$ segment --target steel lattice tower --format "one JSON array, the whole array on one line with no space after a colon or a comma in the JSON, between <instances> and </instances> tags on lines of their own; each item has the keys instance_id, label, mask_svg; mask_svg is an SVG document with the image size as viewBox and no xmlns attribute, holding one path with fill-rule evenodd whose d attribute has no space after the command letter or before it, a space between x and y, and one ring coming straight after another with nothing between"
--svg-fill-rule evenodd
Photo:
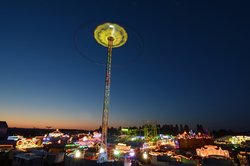
<instances>
[{"instance_id":1,"label":"steel lattice tower","mask_svg":"<svg viewBox=\"0 0 250 166\"><path fill-rule=\"evenodd\" d=\"M108 161L107 146L107 139L108 117L110 101L110 93L111 73L111 69L112 53L112 49L124 45L126 42L128 37L126 31L122 27L117 24L111 23L105 23L98 26L97 27L94 32L94 36L97 42L102 45L108 48L108 54L106 68L105 84L104 99L103 107L102 124L102 132L101 145L98 158L98 162L101 163L107 161Z\"/></svg>"}]
</instances>

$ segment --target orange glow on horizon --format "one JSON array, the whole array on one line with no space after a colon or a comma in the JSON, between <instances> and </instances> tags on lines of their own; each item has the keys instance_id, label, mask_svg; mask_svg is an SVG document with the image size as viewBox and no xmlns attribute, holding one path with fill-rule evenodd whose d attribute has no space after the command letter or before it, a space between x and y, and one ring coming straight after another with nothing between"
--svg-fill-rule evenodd
<instances>
[{"instance_id":1,"label":"orange glow on horizon","mask_svg":"<svg viewBox=\"0 0 250 166\"><path fill-rule=\"evenodd\" d=\"M27 109L28 108L24 109L11 108L9 107L5 108L1 107L0 110L4 110L1 114L1 121L6 121L9 127L26 128L39 128L44 129L48 126L51 126L52 128L67 129L80 129L89 130L98 129L101 124L101 118L97 119L96 117L92 117L91 114L85 114L73 115L69 112L63 111L40 111L42 110L32 111L35 110L31 108Z\"/></svg>"},{"instance_id":2,"label":"orange glow on horizon","mask_svg":"<svg viewBox=\"0 0 250 166\"><path fill-rule=\"evenodd\" d=\"M47 107L39 108L32 106L5 106L1 105L0 107L1 117L0 121L6 121L9 127L14 128L14 127L19 128L38 128L45 129L49 126L54 129L72 129L93 130L98 129L101 125L101 117L102 113L100 110L100 114L96 114L94 110L86 110L82 112L78 111L78 113L71 113L75 111L71 111L65 110L68 108L60 108L60 109L53 107ZM124 119L123 121L111 117L111 121L109 123L110 127L128 126L128 121Z\"/></svg>"}]
</instances>

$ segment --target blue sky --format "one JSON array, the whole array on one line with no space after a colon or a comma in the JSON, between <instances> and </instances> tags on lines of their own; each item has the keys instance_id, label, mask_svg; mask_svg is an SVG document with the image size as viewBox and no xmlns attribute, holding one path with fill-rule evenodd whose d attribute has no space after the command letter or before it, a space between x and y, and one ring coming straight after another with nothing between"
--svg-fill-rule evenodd
<instances>
[{"instance_id":1,"label":"blue sky","mask_svg":"<svg viewBox=\"0 0 250 166\"><path fill-rule=\"evenodd\" d=\"M129 38L125 46L114 50L113 65L127 64L112 68L110 120L110 126L128 126L139 125L152 120L162 124L187 124L195 126L199 122L209 129L220 128L231 128L237 130L247 130L249 125L250 93L250 69L249 65L250 21L249 2L245 1L183 1L179 0L165 1L141 1L137 0L117 1L110 0L104 1L60 1L39 0L35 1L5 1L0 4L0 18L1 22L0 31L0 120L6 120L11 127L44 127L49 125L55 128L98 128L101 123L105 67L86 60L86 56L99 63L105 63L106 55L106 49L95 42L92 34L95 26L105 22L115 22L123 26L128 32ZM127 62L137 57L131 64Z\"/></svg>"}]
</instances>

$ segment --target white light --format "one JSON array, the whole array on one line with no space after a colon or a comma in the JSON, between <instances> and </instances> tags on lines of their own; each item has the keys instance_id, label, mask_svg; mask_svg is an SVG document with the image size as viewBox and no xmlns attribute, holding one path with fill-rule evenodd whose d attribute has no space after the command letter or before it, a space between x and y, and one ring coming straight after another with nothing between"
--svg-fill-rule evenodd
<instances>
[{"instance_id":1,"label":"white light","mask_svg":"<svg viewBox=\"0 0 250 166\"><path fill-rule=\"evenodd\" d=\"M112 26L110 23L109 28L115 28L113 24Z\"/></svg>"},{"instance_id":2,"label":"white light","mask_svg":"<svg viewBox=\"0 0 250 166\"><path fill-rule=\"evenodd\" d=\"M132 157L134 157L135 156L135 152L133 151L132 151L128 154Z\"/></svg>"},{"instance_id":3,"label":"white light","mask_svg":"<svg viewBox=\"0 0 250 166\"><path fill-rule=\"evenodd\" d=\"M115 149L114 151L114 155L119 155L119 151Z\"/></svg>"},{"instance_id":4,"label":"white light","mask_svg":"<svg viewBox=\"0 0 250 166\"><path fill-rule=\"evenodd\" d=\"M143 154L143 158L146 159L148 158L148 155L145 151Z\"/></svg>"},{"instance_id":5,"label":"white light","mask_svg":"<svg viewBox=\"0 0 250 166\"><path fill-rule=\"evenodd\" d=\"M104 149L102 148L101 147L99 152L101 153L104 153Z\"/></svg>"},{"instance_id":6,"label":"white light","mask_svg":"<svg viewBox=\"0 0 250 166\"><path fill-rule=\"evenodd\" d=\"M75 158L80 158L81 157L81 153L78 149L76 152L75 150L75 156L74 154Z\"/></svg>"}]
</instances>

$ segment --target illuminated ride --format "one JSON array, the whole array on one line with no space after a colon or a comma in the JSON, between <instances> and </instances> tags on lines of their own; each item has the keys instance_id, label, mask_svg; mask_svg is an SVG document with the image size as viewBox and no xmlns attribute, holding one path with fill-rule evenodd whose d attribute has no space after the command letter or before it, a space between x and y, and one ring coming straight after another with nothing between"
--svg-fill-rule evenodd
<instances>
[{"instance_id":1,"label":"illuminated ride","mask_svg":"<svg viewBox=\"0 0 250 166\"><path fill-rule=\"evenodd\" d=\"M217 146L211 145L205 145L203 149L203 147L201 148L197 148L196 151L197 155L203 158L206 157L219 156L227 158L231 157L229 155L229 151L227 150L222 150L219 146L219 149Z\"/></svg>"},{"instance_id":2,"label":"illuminated ride","mask_svg":"<svg viewBox=\"0 0 250 166\"><path fill-rule=\"evenodd\" d=\"M59 129L56 129L56 130L50 133L49 132L49 137L54 137L54 138L63 136L65 134L61 132L60 133Z\"/></svg>"},{"instance_id":3,"label":"illuminated ride","mask_svg":"<svg viewBox=\"0 0 250 166\"><path fill-rule=\"evenodd\" d=\"M21 139L16 142L16 148L21 150L25 150L31 148L39 148L43 147L42 142L41 144L41 140L34 138L23 138Z\"/></svg>"},{"instance_id":4,"label":"illuminated ride","mask_svg":"<svg viewBox=\"0 0 250 166\"><path fill-rule=\"evenodd\" d=\"M209 135L207 135L203 133L203 134L199 132L197 134L192 131L191 129L189 132L184 131L184 132L179 134L176 136L178 140L179 139L210 139L213 138Z\"/></svg>"},{"instance_id":5,"label":"illuminated ride","mask_svg":"<svg viewBox=\"0 0 250 166\"><path fill-rule=\"evenodd\" d=\"M81 138L83 139L80 139L74 143L81 145L80 146L92 147L96 144L94 142L85 137Z\"/></svg>"},{"instance_id":6,"label":"illuminated ride","mask_svg":"<svg viewBox=\"0 0 250 166\"><path fill-rule=\"evenodd\" d=\"M57 144L66 144L69 139L69 135L63 133L58 130L60 129L56 129L56 130L52 132L47 135L46 133L43 138L43 143L44 145Z\"/></svg>"},{"instance_id":7,"label":"illuminated ride","mask_svg":"<svg viewBox=\"0 0 250 166\"><path fill-rule=\"evenodd\" d=\"M78 139L73 143L78 144L81 146L92 147L93 147L97 144L100 144L101 140L101 134L96 132L94 132L93 135L86 135L86 134L82 136L78 137L80 138Z\"/></svg>"},{"instance_id":8,"label":"illuminated ride","mask_svg":"<svg viewBox=\"0 0 250 166\"><path fill-rule=\"evenodd\" d=\"M139 149L142 151L150 151L156 148L157 147L155 142L144 142L141 148Z\"/></svg>"},{"instance_id":9,"label":"illuminated ride","mask_svg":"<svg viewBox=\"0 0 250 166\"><path fill-rule=\"evenodd\" d=\"M135 156L135 152L134 149L131 148L131 146L126 146L128 145L121 143L117 143L119 144L115 145L115 147L113 151L113 154L115 158L119 159L120 157L127 158L133 158Z\"/></svg>"},{"instance_id":10,"label":"illuminated ride","mask_svg":"<svg viewBox=\"0 0 250 166\"><path fill-rule=\"evenodd\" d=\"M89 134L81 133L73 136L69 139L68 144L65 145L65 149L66 155L71 157L73 158L82 159L93 160L97 160L98 150L101 140L101 134L97 132L92 133L94 134Z\"/></svg>"},{"instance_id":11,"label":"illuminated ride","mask_svg":"<svg viewBox=\"0 0 250 166\"><path fill-rule=\"evenodd\" d=\"M157 143L157 148L163 150L168 150L175 149L179 148L179 144L177 140L173 139L163 139L159 140L155 143Z\"/></svg>"},{"instance_id":12,"label":"illuminated ride","mask_svg":"<svg viewBox=\"0 0 250 166\"><path fill-rule=\"evenodd\" d=\"M236 146L236 147L238 146L242 146L248 142L250 141L250 136L227 136L219 138L214 141L217 144L227 144L231 145L229 144Z\"/></svg>"},{"instance_id":13,"label":"illuminated ride","mask_svg":"<svg viewBox=\"0 0 250 166\"><path fill-rule=\"evenodd\" d=\"M107 51L108 53L106 67L105 85L104 100L103 108L102 123L102 133L100 149L98 158L98 162L100 163L108 161L107 144L107 135L108 121L108 117L110 101L110 91L111 71L112 50L114 48L115 48L119 47L125 44L127 40L128 36L127 33L124 28L117 24L111 23L105 23L96 27L95 31L94 32L94 37L97 42L108 49Z\"/></svg>"}]
</instances>

